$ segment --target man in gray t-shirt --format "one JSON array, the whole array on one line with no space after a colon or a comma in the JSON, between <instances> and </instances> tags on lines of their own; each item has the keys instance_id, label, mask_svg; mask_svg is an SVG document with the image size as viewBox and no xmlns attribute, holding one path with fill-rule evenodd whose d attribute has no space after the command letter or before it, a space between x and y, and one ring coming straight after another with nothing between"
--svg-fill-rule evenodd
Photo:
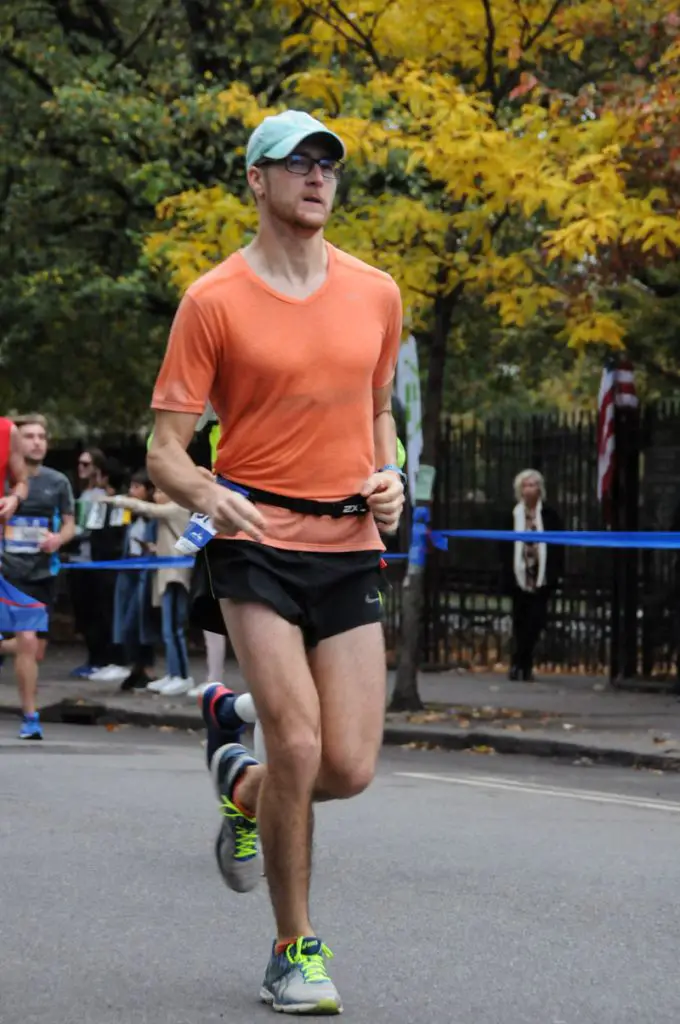
<instances>
[{"instance_id":1,"label":"man in gray t-shirt","mask_svg":"<svg viewBox=\"0 0 680 1024\"><path fill-rule=\"evenodd\" d=\"M23 593L46 605L49 613L54 600L56 579L59 568L58 550L73 538L75 531L75 503L70 483L65 475L42 465L48 448L45 418L37 414L15 419L21 448L28 470L28 495L4 529L2 563L2 576ZM47 635L26 631L16 633L16 654L21 656L14 665L24 714L20 737L26 739L42 739L42 731L35 705L39 662L44 656Z\"/></svg>"},{"instance_id":2,"label":"man in gray t-shirt","mask_svg":"<svg viewBox=\"0 0 680 1024\"><path fill-rule=\"evenodd\" d=\"M29 467L29 495L22 503L6 529L2 562L3 575L18 586L20 582L47 580L55 576L59 569L58 549L65 542L60 535L65 520L74 519L74 499L70 482L65 475L53 469L40 465L31 473L33 467ZM53 538L60 538L57 545Z\"/></svg>"}]
</instances>

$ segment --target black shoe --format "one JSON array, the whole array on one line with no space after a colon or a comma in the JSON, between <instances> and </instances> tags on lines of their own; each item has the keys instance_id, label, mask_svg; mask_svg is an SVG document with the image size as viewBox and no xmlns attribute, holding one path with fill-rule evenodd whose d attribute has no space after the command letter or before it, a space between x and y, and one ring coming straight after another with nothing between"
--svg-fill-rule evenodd
<instances>
[{"instance_id":1,"label":"black shoe","mask_svg":"<svg viewBox=\"0 0 680 1024\"><path fill-rule=\"evenodd\" d=\"M145 672L132 672L121 684L120 690L124 692L139 689L145 689L148 683L152 681L152 677L147 676Z\"/></svg>"},{"instance_id":2,"label":"black shoe","mask_svg":"<svg viewBox=\"0 0 680 1024\"><path fill-rule=\"evenodd\" d=\"M511 681L518 681L520 678L520 671L518 666L513 664L509 670L508 679Z\"/></svg>"}]
</instances>

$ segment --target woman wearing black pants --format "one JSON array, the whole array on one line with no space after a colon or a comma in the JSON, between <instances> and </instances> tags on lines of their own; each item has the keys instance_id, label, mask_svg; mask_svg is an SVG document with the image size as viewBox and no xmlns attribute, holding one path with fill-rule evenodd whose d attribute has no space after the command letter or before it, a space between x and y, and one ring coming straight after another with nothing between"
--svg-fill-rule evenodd
<instances>
[{"instance_id":1,"label":"woman wearing black pants","mask_svg":"<svg viewBox=\"0 0 680 1024\"><path fill-rule=\"evenodd\" d=\"M545 483L541 473L528 468L517 475L514 486L517 503L505 528L520 532L536 532L537 542L502 542L503 589L512 599L512 656L509 679L532 681L534 651L540 636L547 624L549 598L557 587L563 573L564 554L562 545L540 543L539 537L542 532L564 529L557 511L545 504Z\"/></svg>"}]
</instances>

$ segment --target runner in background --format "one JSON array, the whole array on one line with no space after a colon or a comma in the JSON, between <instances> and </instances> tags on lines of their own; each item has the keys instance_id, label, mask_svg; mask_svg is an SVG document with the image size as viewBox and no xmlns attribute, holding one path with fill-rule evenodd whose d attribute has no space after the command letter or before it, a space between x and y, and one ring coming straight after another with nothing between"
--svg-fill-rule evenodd
<instances>
[{"instance_id":1,"label":"runner in background","mask_svg":"<svg viewBox=\"0 0 680 1024\"><path fill-rule=\"evenodd\" d=\"M4 578L19 591L46 606L49 615L54 602L57 576L60 565L58 550L73 539L75 533L74 498L70 483L65 475L43 465L48 445L46 418L39 414L31 414L15 419L20 448L26 463L28 475L28 495L5 527L2 566ZM23 712L23 723L19 734L21 739L42 739L42 731L36 707L38 664L44 656L48 630L16 629L15 670Z\"/></svg>"}]
</instances>

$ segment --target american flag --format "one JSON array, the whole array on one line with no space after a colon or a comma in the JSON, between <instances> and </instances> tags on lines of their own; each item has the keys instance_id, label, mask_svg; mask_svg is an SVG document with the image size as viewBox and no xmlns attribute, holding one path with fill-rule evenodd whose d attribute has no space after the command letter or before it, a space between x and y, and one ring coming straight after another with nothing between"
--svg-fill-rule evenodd
<instances>
[{"instance_id":1,"label":"american flag","mask_svg":"<svg viewBox=\"0 0 680 1024\"><path fill-rule=\"evenodd\" d=\"M619 360L611 358L604 364L598 397L598 427L597 431L598 453L598 471L597 490L598 500L602 502L610 498L614 474L616 442L615 427L615 408L636 408L638 404L633 368L631 362L626 359Z\"/></svg>"}]
</instances>

